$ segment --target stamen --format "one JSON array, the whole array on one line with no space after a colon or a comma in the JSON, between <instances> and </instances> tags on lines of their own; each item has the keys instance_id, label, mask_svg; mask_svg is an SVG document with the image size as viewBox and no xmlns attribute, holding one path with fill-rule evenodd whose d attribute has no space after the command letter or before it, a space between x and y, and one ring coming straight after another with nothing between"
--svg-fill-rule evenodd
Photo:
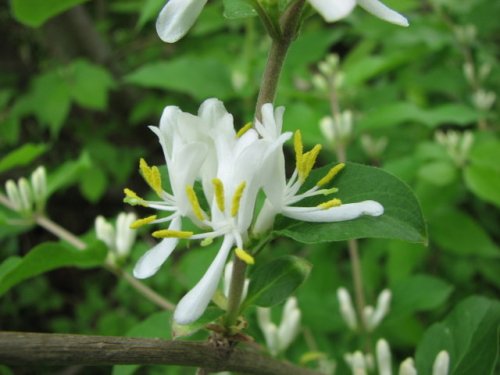
<instances>
[{"instance_id":1,"label":"stamen","mask_svg":"<svg viewBox=\"0 0 500 375\"><path fill-rule=\"evenodd\" d=\"M233 196L231 208L231 216L234 217L238 214L240 203L244 190L246 186L246 182L244 180L236 189L234 194Z\"/></svg>"},{"instance_id":2,"label":"stamen","mask_svg":"<svg viewBox=\"0 0 500 375\"><path fill-rule=\"evenodd\" d=\"M226 211L225 210L224 187L222 182L219 178L214 178L212 181L214 188L215 196L217 205L220 211L222 212Z\"/></svg>"},{"instance_id":3,"label":"stamen","mask_svg":"<svg viewBox=\"0 0 500 375\"><path fill-rule=\"evenodd\" d=\"M142 157L140 160L140 170L143 177L150 187L161 197L162 190L161 175L159 170L157 166L150 167Z\"/></svg>"},{"instance_id":4,"label":"stamen","mask_svg":"<svg viewBox=\"0 0 500 375\"><path fill-rule=\"evenodd\" d=\"M188 185L187 187L186 185L186 191L187 197L192 207L194 215L200 220L203 221L204 219L203 211L199 203L199 201L195 192L192 186Z\"/></svg>"},{"instance_id":5,"label":"stamen","mask_svg":"<svg viewBox=\"0 0 500 375\"><path fill-rule=\"evenodd\" d=\"M193 232L188 231L172 230L167 229L163 230L159 230L152 233L152 236L156 238L176 238L185 239L190 238L193 234Z\"/></svg>"},{"instance_id":6,"label":"stamen","mask_svg":"<svg viewBox=\"0 0 500 375\"><path fill-rule=\"evenodd\" d=\"M240 129L239 130L236 135L239 138L245 134L248 130L252 128L253 125L252 122L249 122L246 124Z\"/></svg>"},{"instance_id":7,"label":"stamen","mask_svg":"<svg viewBox=\"0 0 500 375\"><path fill-rule=\"evenodd\" d=\"M140 197L133 191L131 189L125 188L124 191L125 197L123 201L133 206L138 205L146 207L148 207L148 205L144 199Z\"/></svg>"},{"instance_id":8,"label":"stamen","mask_svg":"<svg viewBox=\"0 0 500 375\"><path fill-rule=\"evenodd\" d=\"M255 261L253 256L241 248L236 248L235 251L236 256L244 262L249 265L251 265L255 264Z\"/></svg>"},{"instance_id":9,"label":"stamen","mask_svg":"<svg viewBox=\"0 0 500 375\"><path fill-rule=\"evenodd\" d=\"M333 207L337 207L342 205L342 203L340 199L335 198L320 204L317 206L318 208L323 209L325 210Z\"/></svg>"},{"instance_id":10,"label":"stamen","mask_svg":"<svg viewBox=\"0 0 500 375\"><path fill-rule=\"evenodd\" d=\"M301 165L302 167L303 150L303 146L301 134L300 130L296 130L294 134L294 148L296 160L296 168L300 176Z\"/></svg>"},{"instance_id":11,"label":"stamen","mask_svg":"<svg viewBox=\"0 0 500 375\"><path fill-rule=\"evenodd\" d=\"M339 163L330 169L328 173L321 179L316 183L316 186L320 187L328 183L345 167L345 163Z\"/></svg>"},{"instance_id":12,"label":"stamen","mask_svg":"<svg viewBox=\"0 0 500 375\"><path fill-rule=\"evenodd\" d=\"M212 237L208 237L204 239L200 242L200 244L203 248L204 247L208 246L212 244L214 240Z\"/></svg>"},{"instance_id":13,"label":"stamen","mask_svg":"<svg viewBox=\"0 0 500 375\"><path fill-rule=\"evenodd\" d=\"M130 225L130 229L137 229L154 221L158 218L157 217L156 215L152 215L144 218L141 218L135 221Z\"/></svg>"},{"instance_id":14,"label":"stamen","mask_svg":"<svg viewBox=\"0 0 500 375\"><path fill-rule=\"evenodd\" d=\"M321 150L322 146L318 144L314 146L312 150L304 154L303 153L302 161L302 165L300 170L299 171L299 175L302 182L306 180L314 166L319 153Z\"/></svg>"}]
</instances>

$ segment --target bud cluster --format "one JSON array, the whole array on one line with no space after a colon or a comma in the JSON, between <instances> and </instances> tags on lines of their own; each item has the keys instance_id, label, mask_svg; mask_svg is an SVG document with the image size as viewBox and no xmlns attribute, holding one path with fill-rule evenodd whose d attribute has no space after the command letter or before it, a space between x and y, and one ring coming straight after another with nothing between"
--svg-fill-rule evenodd
<instances>
[{"instance_id":1,"label":"bud cluster","mask_svg":"<svg viewBox=\"0 0 500 375\"><path fill-rule=\"evenodd\" d=\"M466 131L462 133L457 131L449 130L451 131L445 132L439 131L435 134L435 138L438 144L442 145L446 150L448 154L455 164L459 167L463 167L466 161L470 150L474 140L474 136L472 132Z\"/></svg>"},{"instance_id":2,"label":"bud cluster","mask_svg":"<svg viewBox=\"0 0 500 375\"><path fill-rule=\"evenodd\" d=\"M24 177L20 178L17 183L13 180L8 180L5 185L6 194L14 210L25 216L30 216L36 213L40 213L44 210L46 201L48 196L46 175L46 171L44 167L40 165L32 174L30 180Z\"/></svg>"},{"instance_id":3,"label":"bud cluster","mask_svg":"<svg viewBox=\"0 0 500 375\"><path fill-rule=\"evenodd\" d=\"M97 238L104 242L107 246L109 250L108 259L112 264L123 261L129 254L135 242L137 232L129 227L133 222L137 220L137 216L133 213L120 213L117 218L115 226L109 222L102 216L98 216L95 221L95 229Z\"/></svg>"}]
</instances>

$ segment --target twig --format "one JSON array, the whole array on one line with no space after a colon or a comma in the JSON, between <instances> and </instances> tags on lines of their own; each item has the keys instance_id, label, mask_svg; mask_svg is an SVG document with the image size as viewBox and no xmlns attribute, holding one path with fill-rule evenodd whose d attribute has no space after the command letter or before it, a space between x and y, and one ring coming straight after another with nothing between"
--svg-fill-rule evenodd
<instances>
[{"instance_id":1,"label":"twig","mask_svg":"<svg viewBox=\"0 0 500 375\"><path fill-rule=\"evenodd\" d=\"M254 351L237 348L227 351L207 342L179 341L169 341L165 340L122 337L14 332L0 332L0 363L11 365L27 365L31 366L48 365L66 366L71 365L83 365L154 364L175 365L197 367L206 369L210 371L233 371L251 374L268 375L319 375L319 372L299 367L286 362L274 359Z\"/></svg>"}]
</instances>

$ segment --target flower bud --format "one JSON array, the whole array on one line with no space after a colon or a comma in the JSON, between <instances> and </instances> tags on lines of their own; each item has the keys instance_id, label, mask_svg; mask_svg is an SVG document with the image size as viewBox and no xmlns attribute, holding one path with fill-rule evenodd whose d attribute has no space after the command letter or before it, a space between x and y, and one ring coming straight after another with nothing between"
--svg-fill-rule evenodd
<instances>
[{"instance_id":1,"label":"flower bud","mask_svg":"<svg viewBox=\"0 0 500 375\"><path fill-rule=\"evenodd\" d=\"M377 341L376 348L376 354L378 371L379 375L391 375L392 371L391 354L389 346L386 340L382 339Z\"/></svg>"},{"instance_id":2,"label":"flower bud","mask_svg":"<svg viewBox=\"0 0 500 375\"><path fill-rule=\"evenodd\" d=\"M474 67L471 63L467 62L463 64L463 73L467 81L470 85L475 85L475 72Z\"/></svg>"},{"instance_id":3,"label":"flower bud","mask_svg":"<svg viewBox=\"0 0 500 375\"><path fill-rule=\"evenodd\" d=\"M27 179L23 177L23 178L19 179L18 183L18 187L20 195L21 201L21 210L26 212L27 213L31 212L32 211L33 201L33 194L29 183Z\"/></svg>"},{"instance_id":4,"label":"flower bud","mask_svg":"<svg viewBox=\"0 0 500 375\"><path fill-rule=\"evenodd\" d=\"M134 213L120 213L117 218L116 224L116 228L115 249L118 256L122 258L127 256L132 248L136 238L137 231L130 229L131 224L136 221L137 217Z\"/></svg>"},{"instance_id":5,"label":"flower bud","mask_svg":"<svg viewBox=\"0 0 500 375\"><path fill-rule=\"evenodd\" d=\"M406 358L401 364L399 370L399 375L417 375L417 370L416 370L414 362L412 358Z\"/></svg>"},{"instance_id":6,"label":"flower bud","mask_svg":"<svg viewBox=\"0 0 500 375\"><path fill-rule=\"evenodd\" d=\"M102 216L98 216L95 221L95 225L96 235L98 239L102 241L107 245L109 249L112 249L114 246L115 231L111 223L110 223Z\"/></svg>"},{"instance_id":7,"label":"flower bud","mask_svg":"<svg viewBox=\"0 0 500 375\"><path fill-rule=\"evenodd\" d=\"M15 211L20 211L22 207L21 197L18 188L16 184L13 180L8 180L5 185L6 192L9 200L13 206Z\"/></svg>"},{"instance_id":8,"label":"flower bud","mask_svg":"<svg viewBox=\"0 0 500 375\"><path fill-rule=\"evenodd\" d=\"M496 94L493 92L480 89L475 92L472 96L472 100L475 107L480 110L485 111L486 111L490 110L494 103L496 99Z\"/></svg>"},{"instance_id":9,"label":"flower bud","mask_svg":"<svg viewBox=\"0 0 500 375\"><path fill-rule=\"evenodd\" d=\"M367 328L370 331L374 329L379 325L382 320L386 315L388 313L391 299L391 294L390 290L386 289L380 293L377 301L377 305L375 309L369 318L366 322Z\"/></svg>"},{"instance_id":10,"label":"flower bud","mask_svg":"<svg viewBox=\"0 0 500 375\"><path fill-rule=\"evenodd\" d=\"M340 311L341 315L348 327L353 330L357 330L357 320L355 311L352 302L350 295L346 288L340 287L342 288L337 289L337 296L340 307Z\"/></svg>"},{"instance_id":11,"label":"flower bud","mask_svg":"<svg viewBox=\"0 0 500 375\"><path fill-rule=\"evenodd\" d=\"M312 78L312 83L315 88L320 91L327 91L328 87L328 84L324 76L323 76L319 74L314 74Z\"/></svg>"},{"instance_id":12,"label":"flower bud","mask_svg":"<svg viewBox=\"0 0 500 375\"><path fill-rule=\"evenodd\" d=\"M448 375L449 367L449 362L450 360L449 355L447 351L443 350L438 353L434 362L433 367L432 375Z\"/></svg>"},{"instance_id":13,"label":"flower bud","mask_svg":"<svg viewBox=\"0 0 500 375\"><path fill-rule=\"evenodd\" d=\"M325 116L327 117L323 117L320 121L320 129L322 134L326 139L328 141L332 144L335 140L336 133L333 118L329 116Z\"/></svg>"},{"instance_id":14,"label":"flower bud","mask_svg":"<svg viewBox=\"0 0 500 375\"><path fill-rule=\"evenodd\" d=\"M31 178L31 183L33 191L33 197L38 210L41 211L43 210L47 197L47 186L46 171L44 167L40 166L32 173Z\"/></svg>"}]
</instances>

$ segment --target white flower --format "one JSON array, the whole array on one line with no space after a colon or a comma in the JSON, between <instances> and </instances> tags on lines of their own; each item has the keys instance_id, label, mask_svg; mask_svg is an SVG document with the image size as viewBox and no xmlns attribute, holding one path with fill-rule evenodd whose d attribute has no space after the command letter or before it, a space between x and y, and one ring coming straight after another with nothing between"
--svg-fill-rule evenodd
<instances>
[{"instance_id":1,"label":"white flower","mask_svg":"<svg viewBox=\"0 0 500 375\"><path fill-rule=\"evenodd\" d=\"M160 173L158 167L149 167L142 159L141 170L144 178L162 200L158 201L145 201L130 190L126 190L127 203L138 204L169 212L167 217L158 219L155 215L139 220L132 226L136 228L145 224L154 224L170 222L169 229L155 231L152 236L164 239L141 258L134 270L134 275L140 278L152 276L169 256L181 238L196 240L223 237L222 245L217 255L198 284L181 299L174 314L174 320L179 324L187 324L199 318L209 303L216 289L229 253L233 247L237 247L237 253L251 257L242 249L248 236L248 229L252 222L256 196L262 185L260 170L275 149L280 149L280 144L259 139L257 132L248 126L243 131L235 133L232 116L226 111L222 103L215 99L209 99L203 103L197 116L185 113L176 107L166 107L162 117L160 127L151 129L158 135L164 152L172 193L165 192L162 187ZM181 217L188 217L204 231L198 234L181 230ZM202 207L195 189L195 181L200 181L208 207Z\"/></svg>"},{"instance_id":2,"label":"white flower","mask_svg":"<svg viewBox=\"0 0 500 375\"><path fill-rule=\"evenodd\" d=\"M135 241L136 235L136 231L130 228L131 224L136 221L137 217L134 213L120 213L117 218L116 222L116 226L114 226L110 223L102 216L98 216L95 221L96 236L106 244L111 252L110 255L111 260L118 258L125 258L129 253Z\"/></svg>"},{"instance_id":3,"label":"white flower","mask_svg":"<svg viewBox=\"0 0 500 375\"><path fill-rule=\"evenodd\" d=\"M323 17L328 22L333 22L346 17L350 14L357 4L373 15L385 21L402 26L408 26L409 24L406 18L388 7L378 0L309 0L309 2Z\"/></svg>"},{"instance_id":4,"label":"white flower","mask_svg":"<svg viewBox=\"0 0 500 375\"><path fill-rule=\"evenodd\" d=\"M262 172L268 176L262 187L266 194L266 200L262 209L259 214L254 230L257 234L265 232L271 228L277 213L298 220L313 222L335 222L355 219L363 215L376 216L382 215L384 210L381 204L371 200L363 202L344 204L338 199L332 199L315 207L305 207L295 206L295 204L306 198L319 195L328 195L338 190L334 188L326 189L322 187L326 185L345 167L342 163L335 166L321 179L317 183L313 188L301 193L299 191L311 172L322 146L317 145L310 151L304 153L300 131L295 131L294 146L296 158L296 168L288 182L286 180L285 162L283 153L281 149L277 149L266 165L267 171ZM281 134L282 122L284 109L280 107L273 111L272 104L265 104L262 108L262 123L257 120L256 129L266 141L281 144L283 139L289 138L289 133Z\"/></svg>"},{"instance_id":5,"label":"white flower","mask_svg":"<svg viewBox=\"0 0 500 375\"><path fill-rule=\"evenodd\" d=\"M278 326L271 321L271 308L257 308L257 315L258 323L264 335L266 342L271 354L275 356L286 350L298 335L300 328L301 313L297 305L297 301L295 297L290 297L287 300L283 309L281 322Z\"/></svg>"},{"instance_id":6,"label":"white flower","mask_svg":"<svg viewBox=\"0 0 500 375\"><path fill-rule=\"evenodd\" d=\"M162 40L168 43L174 43L181 39L189 30L193 25L207 2L207 0L169 0L160 13L156 23L157 33Z\"/></svg>"}]
</instances>

